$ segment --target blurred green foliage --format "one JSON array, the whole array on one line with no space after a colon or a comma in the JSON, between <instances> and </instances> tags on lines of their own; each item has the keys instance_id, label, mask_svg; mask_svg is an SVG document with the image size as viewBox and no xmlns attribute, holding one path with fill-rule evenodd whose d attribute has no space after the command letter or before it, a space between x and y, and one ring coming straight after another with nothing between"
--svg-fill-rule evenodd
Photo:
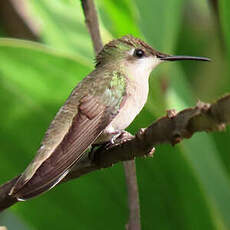
<instances>
[{"instance_id":1,"label":"blurred green foliage","mask_svg":"<svg viewBox=\"0 0 230 230\"><path fill-rule=\"evenodd\" d=\"M29 0L31 14L41 25L41 44L4 38L0 38L0 105L1 109L0 144L0 183L3 183L22 172L34 155L41 139L52 118L68 96L74 86L93 69L93 51L90 38L84 24L84 19L79 0ZM174 54L185 54L212 57L213 63L197 63L193 62L165 64L154 71L150 80L150 93L147 105L129 128L133 133L142 127L149 125L154 119L165 114L165 110L173 108L181 109L195 105L197 100L212 101L230 90L230 5L228 0L219 0L219 23L216 19L215 12L206 1L166 0L162 1L142 0L96 0L100 21L100 27L105 42L114 37L130 34L143 38L150 44L161 51ZM154 159L137 159L137 171L140 195L142 229L176 230L181 229L230 229L230 129L222 133L198 134L176 146L164 145L157 147ZM117 164L111 168L95 172L57 187L39 197L16 205L0 215L0 225L5 224L9 230L19 229L92 229L96 230L107 229L124 229L128 215L126 186L122 164Z\"/></svg>"}]
</instances>

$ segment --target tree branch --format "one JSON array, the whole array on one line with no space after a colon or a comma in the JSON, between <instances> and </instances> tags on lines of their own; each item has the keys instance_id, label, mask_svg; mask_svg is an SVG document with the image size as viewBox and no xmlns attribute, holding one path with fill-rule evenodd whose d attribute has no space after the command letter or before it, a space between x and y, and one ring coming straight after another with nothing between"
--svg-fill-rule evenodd
<instances>
[{"instance_id":1,"label":"tree branch","mask_svg":"<svg viewBox=\"0 0 230 230\"><path fill-rule=\"evenodd\" d=\"M158 119L146 129L142 129L134 136L126 136L109 148L102 147L95 151L94 155L91 160L87 159L71 171L71 173L62 181L65 182L79 177L96 170L109 167L116 163L133 159L137 157L153 156L153 146L165 143L170 143L173 145L180 142L185 138L190 138L194 133L204 131L208 132L213 131L220 131L224 130L225 126L230 123L230 93L212 104L208 104L200 102L199 101L195 107L185 109L178 113L172 110L168 111L167 115ZM7 195L14 184L17 178L13 179L0 187L0 209L1 211L17 202Z\"/></svg>"},{"instance_id":2,"label":"tree branch","mask_svg":"<svg viewBox=\"0 0 230 230\"><path fill-rule=\"evenodd\" d=\"M17 202L18 201L14 198L8 195L11 189L16 182L19 177L20 176L18 176L7 182L1 186L0 187L0 212L11 206Z\"/></svg>"},{"instance_id":3,"label":"tree branch","mask_svg":"<svg viewBox=\"0 0 230 230\"><path fill-rule=\"evenodd\" d=\"M73 169L69 175L63 181L67 181L81 176L98 169L110 167L114 164L123 161L135 159L135 157L143 157L148 156L152 157L154 152L154 146L165 143L169 143L173 145L177 144L185 138L191 138L194 133L204 131L208 132L215 131L220 131L224 130L225 126L230 123L230 94L229 94L214 102L216 103L210 104L204 103L199 101L195 107L185 109L178 113L173 110L168 111L166 116L160 118L148 127L149 128L139 130L135 136L125 136L112 146L108 148L103 147L94 152L94 156L89 164L88 159L86 164L83 162L81 166Z\"/></svg>"}]
</instances>

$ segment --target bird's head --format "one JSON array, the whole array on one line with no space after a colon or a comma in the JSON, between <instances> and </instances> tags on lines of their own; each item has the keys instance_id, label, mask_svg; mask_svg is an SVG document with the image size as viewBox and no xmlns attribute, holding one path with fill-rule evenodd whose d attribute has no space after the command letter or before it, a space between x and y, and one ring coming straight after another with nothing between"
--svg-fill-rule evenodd
<instances>
[{"instance_id":1,"label":"bird's head","mask_svg":"<svg viewBox=\"0 0 230 230\"><path fill-rule=\"evenodd\" d=\"M121 38L111 41L104 46L97 56L96 61L96 66L114 65L118 65L124 67L122 68L127 68L148 73L148 74L159 64L163 62L170 61L194 60L197 61L210 61L210 59L205 57L183 56L175 56L162 53L156 50L149 45L143 41L130 35L128 35Z\"/></svg>"}]
</instances>

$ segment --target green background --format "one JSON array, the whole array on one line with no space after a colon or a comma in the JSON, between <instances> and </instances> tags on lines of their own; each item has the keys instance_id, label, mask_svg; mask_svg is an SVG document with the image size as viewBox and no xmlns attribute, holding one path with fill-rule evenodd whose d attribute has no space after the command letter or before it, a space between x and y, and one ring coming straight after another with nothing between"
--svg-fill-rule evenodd
<instances>
[{"instance_id":1,"label":"green background","mask_svg":"<svg viewBox=\"0 0 230 230\"><path fill-rule=\"evenodd\" d=\"M76 84L93 69L93 51L91 41L85 25L79 0L28 0L29 12L34 21L40 25L40 43L12 39L8 39L7 33L1 27L0 53L0 183L3 183L22 172L33 157L46 129L58 109L64 102ZM167 108L180 110L195 105L198 99L210 103L230 90L230 4L228 0L219 0L219 11L217 12L209 5L210 1L188 0L99 0L95 2L99 13L101 31L104 43L128 33L140 37L162 52L181 55L182 54L212 57L212 63L192 62L170 63L160 65L152 74L150 81L150 92L147 104L128 130L134 133L141 127L146 127L159 117L165 115ZM223 133L199 133L175 146L163 145L157 147L154 158L136 159L141 211L141 221L143 230L213 229L226 230L230 228L230 130L228 127ZM47 193L26 202L17 204L0 215L0 225L8 226L8 230L89 229L97 230L106 229L124 229L128 218L127 195L123 166L119 163L108 169L97 171L73 181L58 186Z\"/></svg>"}]
</instances>

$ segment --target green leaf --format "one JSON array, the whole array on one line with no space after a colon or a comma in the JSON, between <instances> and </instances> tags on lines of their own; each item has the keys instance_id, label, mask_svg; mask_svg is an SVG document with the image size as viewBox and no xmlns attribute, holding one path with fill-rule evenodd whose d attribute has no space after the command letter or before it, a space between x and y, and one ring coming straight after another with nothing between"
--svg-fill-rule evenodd
<instances>
[{"instance_id":1,"label":"green leaf","mask_svg":"<svg viewBox=\"0 0 230 230\"><path fill-rule=\"evenodd\" d=\"M139 0L135 0L138 9L139 15L139 23L141 30L146 38L150 43L152 45L156 48L162 51L167 52L172 51L176 41L179 28L181 21L182 16L181 12L183 8L183 0L169 0L159 1Z\"/></svg>"},{"instance_id":2,"label":"green leaf","mask_svg":"<svg viewBox=\"0 0 230 230\"><path fill-rule=\"evenodd\" d=\"M100 15L105 26L114 37L117 38L128 34L132 34L134 36L140 37L141 35L140 31L136 23L137 11L135 5L131 0L118 1L114 0L109 1L105 0L102 0L98 2Z\"/></svg>"},{"instance_id":3,"label":"green leaf","mask_svg":"<svg viewBox=\"0 0 230 230\"><path fill-rule=\"evenodd\" d=\"M42 34L42 38L47 45L54 47L67 53L71 53L75 55L80 55L81 59L88 62L92 60L94 56L90 37L86 27L84 23L84 16L81 7L80 1L68 1L70 2L51 0L33 0L29 2L32 11L37 15L36 20L38 20L41 25Z\"/></svg>"}]
</instances>

